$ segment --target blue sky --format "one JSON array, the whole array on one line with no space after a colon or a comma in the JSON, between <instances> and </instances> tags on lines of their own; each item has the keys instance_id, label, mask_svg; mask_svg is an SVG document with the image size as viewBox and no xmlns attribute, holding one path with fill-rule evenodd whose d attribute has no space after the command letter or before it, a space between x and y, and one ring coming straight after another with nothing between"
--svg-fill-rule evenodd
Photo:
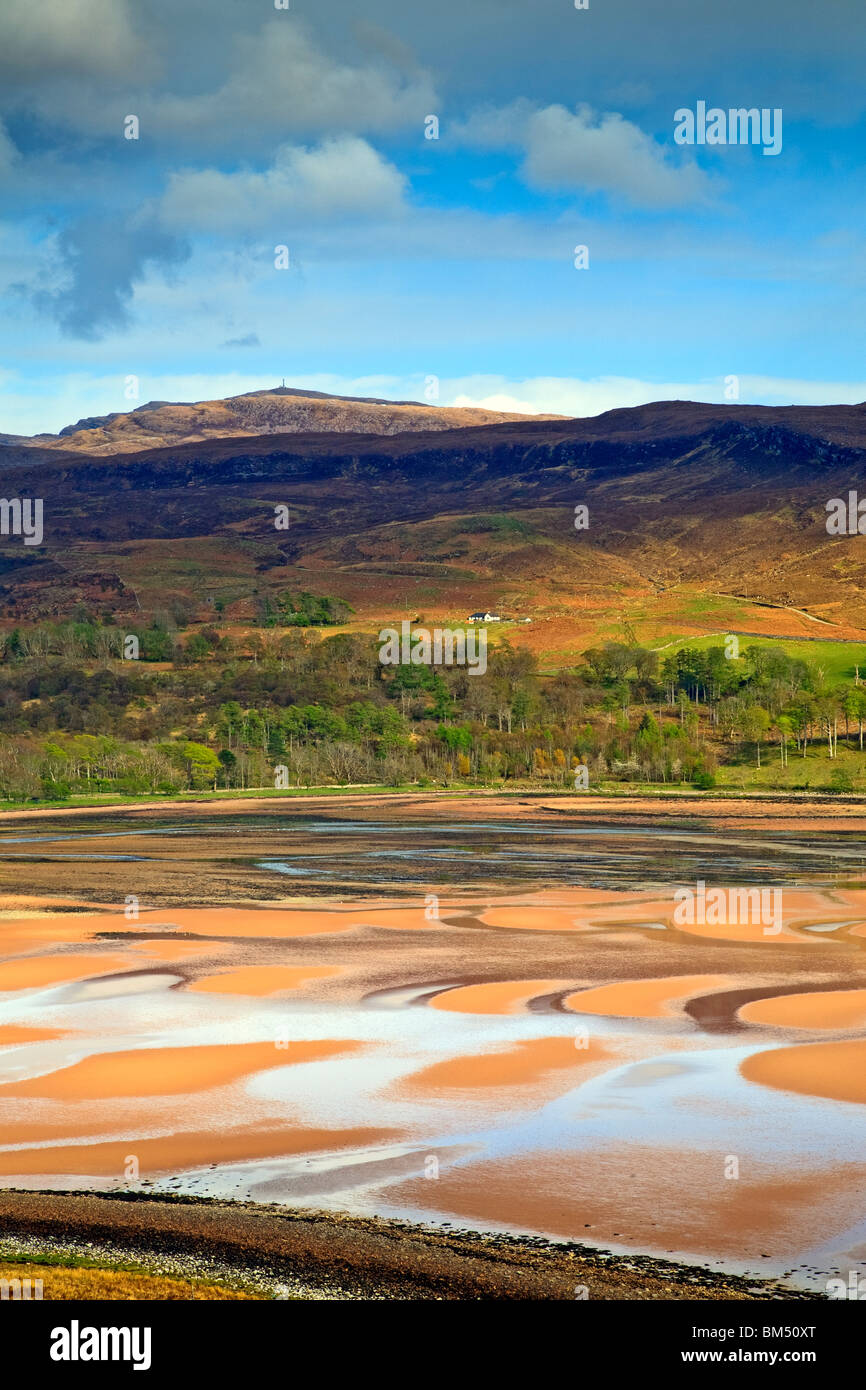
<instances>
[{"instance_id":1,"label":"blue sky","mask_svg":"<svg viewBox=\"0 0 866 1390\"><path fill-rule=\"evenodd\" d=\"M403 0L291 0L287 11L256 0L3 0L0 20L0 432L30 434L154 399L207 399L280 383L397 398L422 398L428 378L437 378L440 402L584 415L656 398L724 399L725 378L737 376L740 401L775 404L866 401L864 170L866 163L866 17L860 0L735 0L713 7L686 0L595 0L582 12L569 0L477 0L410 6ZM782 108L783 148L775 158L752 146L677 146L673 112L701 101L720 107ZM574 246L589 246L589 270L574 267ZM439 119L439 140L425 140L425 117ZM274 268L277 245L289 247L289 269ZM139 139L123 138L128 115L138 116ZM138 378L138 399L124 395L128 377Z\"/></svg>"}]
</instances>

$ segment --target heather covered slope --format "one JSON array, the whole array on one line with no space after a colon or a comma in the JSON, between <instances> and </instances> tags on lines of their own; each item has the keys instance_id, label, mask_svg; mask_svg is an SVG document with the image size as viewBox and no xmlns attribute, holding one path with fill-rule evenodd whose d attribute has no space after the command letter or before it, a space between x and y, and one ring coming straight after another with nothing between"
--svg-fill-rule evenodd
<instances>
[{"instance_id":1,"label":"heather covered slope","mask_svg":"<svg viewBox=\"0 0 866 1390\"><path fill-rule=\"evenodd\" d=\"M369 625L403 611L452 620L479 606L493 605L536 622L520 639L565 659L628 620L641 640L657 645L671 635L737 630L805 638L857 638L866 627L866 537L827 535L826 501L866 482L866 406L768 408L664 402L579 420L522 420L478 427L394 435L303 433L226 437L113 455L0 446L5 495L42 496L46 505L44 545L24 548L19 537L2 538L0 583L8 622L62 615L84 602L102 611L152 611L182 597L206 620L217 603L230 622L252 623L266 595L293 587L334 595L353 606L356 622ZM289 506L290 528L276 530L274 507ZM574 508L589 507L589 529L575 531Z\"/></svg>"}]
</instances>

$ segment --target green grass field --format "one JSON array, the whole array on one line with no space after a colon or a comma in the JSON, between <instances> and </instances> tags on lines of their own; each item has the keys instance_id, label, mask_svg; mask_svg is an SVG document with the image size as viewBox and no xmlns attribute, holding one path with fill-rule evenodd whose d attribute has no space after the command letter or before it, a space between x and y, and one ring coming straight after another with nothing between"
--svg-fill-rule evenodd
<instances>
[{"instance_id":1,"label":"green grass field","mask_svg":"<svg viewBox=\"0 0 866 1390\"><path fill-rule=\"evenodd\" d=\"M855 667L859 666L861 676L866 682L866 644L826 640L812 641L764 636L759 637L739 635L740 649L742 654L752 645L779 647L790 657L800 659L823 670L825 678L829 683L854 683ZM723 636L679 637L654 645L659 652L660 660L679 649L688 648L703 650L724 645Z\"/></svg>"},{"instance_id":2,"label":"green grass field","mask_svg":"<svg viewBox=\"0 0 866 1390\"><path fill-rule=\"evenodd\" d=\"M861 795L866 794L866 759L860 754L855 729L852 740L852 748L847 747L840 732L836 758L830 760L826 745L815 744L808 747L805 759L789 741L787 766L782 765L779 744L767 742L761 749L761 768L757 769L754 747L748 748L748 757L719 766L716 777L718 787L743 792L781 790L812 792L836 792ZM842 777L848 779L848 786L834 785L834 773L837 784Z\"/></svg>"}]
</instances>

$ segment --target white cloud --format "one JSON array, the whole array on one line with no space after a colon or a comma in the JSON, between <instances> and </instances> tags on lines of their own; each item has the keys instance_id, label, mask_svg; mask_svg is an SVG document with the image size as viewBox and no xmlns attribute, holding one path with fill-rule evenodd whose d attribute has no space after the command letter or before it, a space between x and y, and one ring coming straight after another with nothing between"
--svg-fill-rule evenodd
<instances>
[{"instance_id":1,"label":"white cloud","mask_svg":"<svg viewBox=\"0 0 866 1390\"><path fill-rule=\"evenodd\" d=\"M633 123L614 112L597 116L585 106L572 113L562 106L551 106L535 113L528 121L524 177L536 189L579 190L620 194L645 207L664 207L704 201L707 195L707 178L693 162L672 164L665 150Z\"/></svg>"},{"instance_id":2,"label":"white cloud","mask_svg":"<svg viewBox=\"0 0 866 1390\"><path fill-rule=\"evenodd\" d=\"M709 179L691 159L678 158L629 120L617 112L597 113L584 104L572 112L560 104L537 108L523 98L506 106L482 108L453 129L454 140L482 149L523 151L521 174L528 186L540 191L604 193L621 196L642 207L659 208L706 202L710 191Z\"/></svg>"},{"instance_id":3,"label":"white cloud","mask_svg":"<svg viewBox=\"0 0 866 1390\"><path fill-rule=\"evenodd\" d=\"M681 400L725 404L725 380L721 378L692 381L656 382L624 377L602 377L590 380L549 377L511 381L503 377L478 376L440 383L440 399L443 404L536 414L550 413L573 416L594 416L609 410L640 405L656 401ZM794 405L856 404L866 400L866 382L826 382L744 375L739 378L739 405Z\"/></svg>"},{"instance_id":4,"label":"white cloud","mask_svg":"<svg viewBox=\"0 0 866 1390\"><path fill-rule=\"evenodd\" d=\"M447 404L533 414L557 414L571 416L593 416L612 409L660 400L723 400L724 384L666 383L651 383L637 379L617 377L603 377L592 380L552 377L511 380L501 377L476 376L450 383L447 392L440 387L441 397Z\"/></svg>"},{"instance_id":5,"label":"white cloud","mask_svg":"<svg viewBox=\"0 0 866 1390\"><path fill-rule=\"evenodd\" d=\"M755 376L741 377L741 391L747 391L749 401L773 405L791 405L860 404L866 402L866 381L856 382L835 382Z\"/></svg>"},{"instance_id":6,"label":"white cloud","mask_svg":"<svg viewBox=\"0 0 866 1390\"><path fill-rule=\"evenodd\" d=\"M327 140L316 148L282 146L269 170L226 173L213 169L172 174L161 205L162 220L177 231L223 234L240 230L267 233L342 218L389 218L401 212L406 181L403 175L363 139L347 136Z\"/></svg>"}]
</instances>

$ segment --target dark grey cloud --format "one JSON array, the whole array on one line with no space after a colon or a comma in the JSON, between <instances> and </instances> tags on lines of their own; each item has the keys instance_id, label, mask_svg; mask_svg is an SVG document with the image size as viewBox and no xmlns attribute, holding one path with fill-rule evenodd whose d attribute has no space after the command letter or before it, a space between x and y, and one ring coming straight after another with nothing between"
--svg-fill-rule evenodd
<instances>
[{"instance_id":1,"label":"dark grey cloud","mask_svg":"<svg viewBox=\"0 0 866 1390\"><path fill-rule=\"evenodd\" d=\"M366 0L360 19L356 0L317 0L317 5L284 10L223 0L75 0L4 0L0 7L0 111L34 113L46 143L84 136L119 141L124 114L140 115L143 141L169 161L182 150L262 152L286 141L351 133L409 138L429 111L446 121L463 118L480 103L503 105L523 96L535 104L645 113L657 131L669 110L702 96L717 104L786 105L786 117L847 123L866 109L862 72L866 59L866 31L861 0L727 0L724 5L695 4L695 0L592 0L590 10L577 12L567 0L438 0L434 11L399 0Z\"/></svg>"},{"instance_id":2,"label":"dark grey cloud","mask_svg":"<svg viewBox=\"0 0 866 1390\"><path fill-rule=\"evenodd\" d=\"M79 75L90 80L104 76L115 77L120 69L147 62L149 46L145 37L136 33L132 6L125 0L42 0L4 0L0 10L0 72L5 84L28 83Z\"/></svg>"},{"instance_id":3,"label":"dark grey cloud","mask_svg":"<svg viewBox=\"0 0 866 1390\"><path fill-rule=\"evenodd\" d=\"M404 54L403 45L374 29L345 56L330 52L327 35L316 34L314 24L289 12L232 10L233 27L225 30L220 47L180 41L173 15L160 24L144 23L145 0L136 19L149 44L139 60L118 47L116 63L86 72L72 49L65 69L54 70L54 45L47 46L45 65L28 73L27 83L16 82L13 70L4 75L3 42L9 36L29 53L37 51L42 27L22 12L12 36L6 35L3 8L0 4L0 82L0 111L34 117L40 138L47 144L86 140L111 141L117 154L124 149L123 120L130 113L140 120L140 155L164 161L204 151L258 153L286 140L352 133L386 135L421 127L425 115L437 106L432 78ZM218 1L206 25L226 25ZM73 0L75 4L97 7L107 0ZM184 68L176 68L174 49L184 54ZM22 44L22 30L30 30L26 44Z\"/></svg>"},{"instance_id":4,"label":"dark grey cloud","mask_svg":"<svg viewBox=\"0 0 866 1390\"><path fill-rule=\"evenodd\" d=\"M148 215L136 215L122 224L110 226L100 217L86 217L66 227L60 233L57 244L59 259L50 271L43 270L38 285L15 285L19 293L25 294L40 311L54 318L66 336L96 341L109 331L126 327L130 321L129 307L137 284L153 266L173 267L186 259L190 253L182 239L165 231ZM48 285L44 283L49 274L60 283Z\"/></svg>"}]
</instances>

